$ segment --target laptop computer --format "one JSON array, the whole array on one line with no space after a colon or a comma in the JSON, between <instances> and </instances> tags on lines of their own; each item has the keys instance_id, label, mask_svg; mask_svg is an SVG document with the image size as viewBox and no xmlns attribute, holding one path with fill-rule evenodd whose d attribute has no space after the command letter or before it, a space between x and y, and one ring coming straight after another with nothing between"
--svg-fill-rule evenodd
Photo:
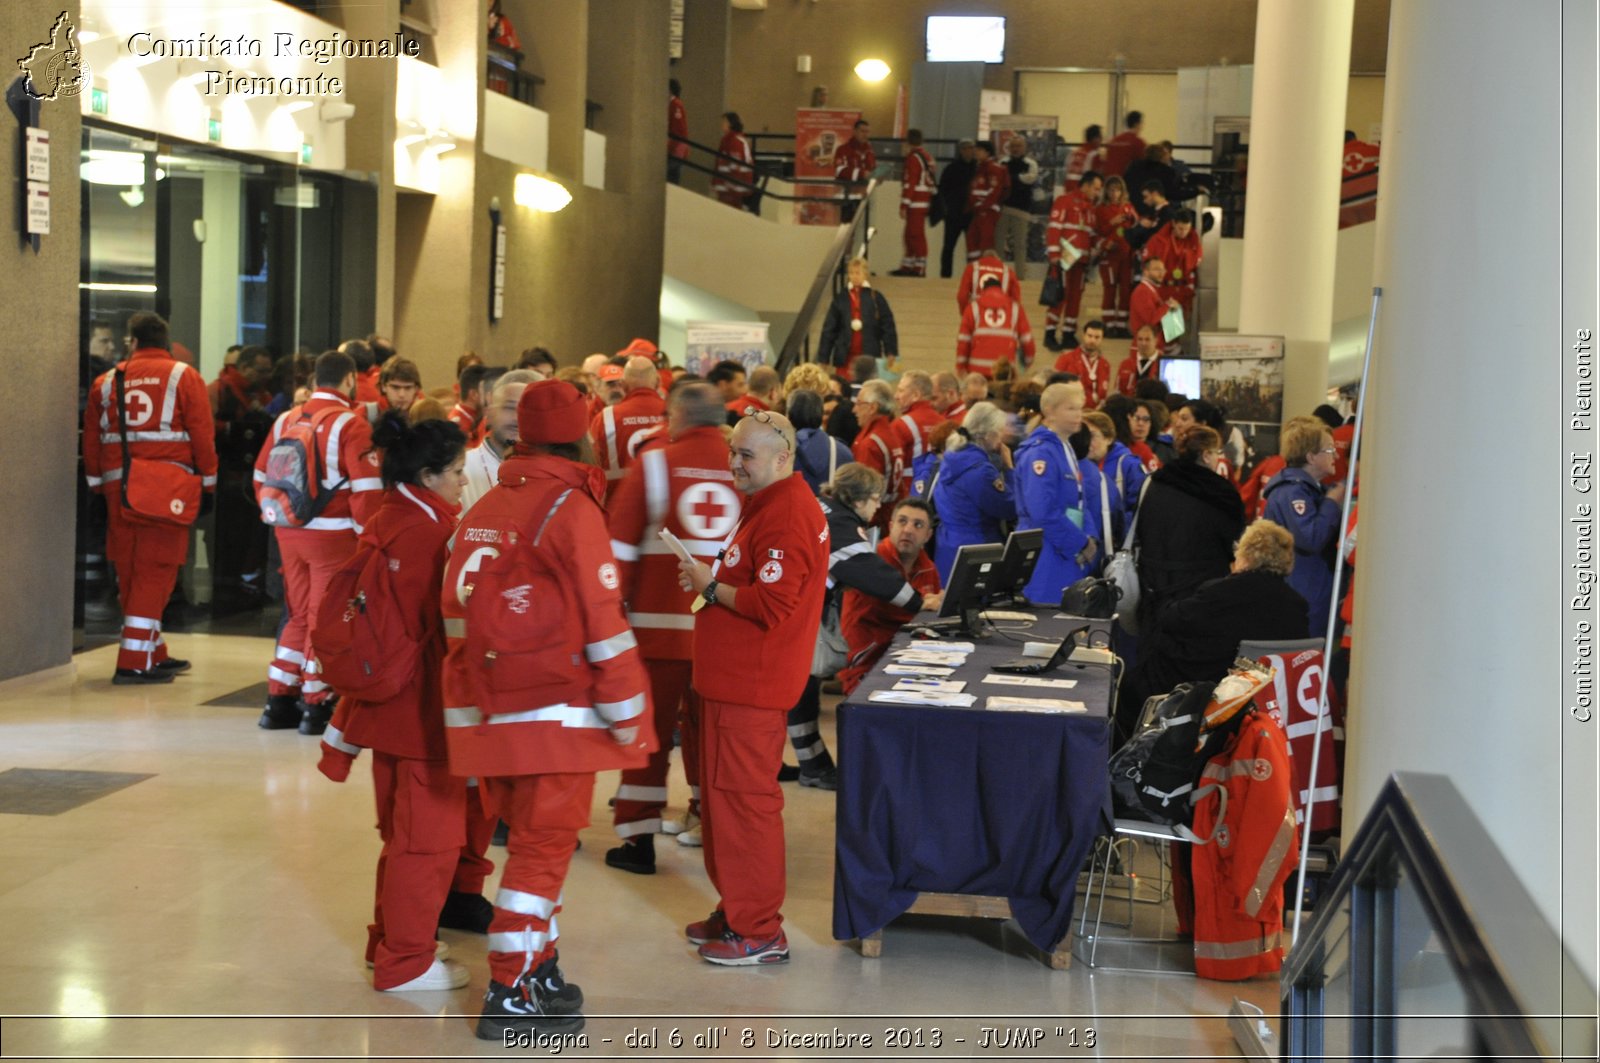
<instances>
[{"instance_id":1,"label":"laptop computer","mask_svg":"<svg viewBox=\"0 0 1600 1063\"><path fill-rule=\"evenodd\" d=\"M1049 658L1025 657L994 665L992 670L999 673L1022 675L1037 675L1047 673L1056 669L1066 662L1078 644L1081 635L1085 640L1090 629L1087 624L1076 629L1064 638Z\"/></svg>"}]
</instances>

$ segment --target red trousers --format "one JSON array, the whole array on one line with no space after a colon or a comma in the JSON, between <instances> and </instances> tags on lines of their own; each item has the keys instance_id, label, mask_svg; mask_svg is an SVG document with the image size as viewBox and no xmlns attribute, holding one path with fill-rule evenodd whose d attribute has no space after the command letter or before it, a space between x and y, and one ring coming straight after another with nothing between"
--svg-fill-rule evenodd
<instances>
[{"instance_id":1,"label":"red trousers","mask_svg":"<svg viewBox=\"0 0 1600 1063\"><path fill-rule=\"evenodd\" d=\"M776 778L786 740L786 712L704 699L702 724L703 854L708 876L720 895L719 905L731 929L742 936L764 940L777 934L782 928L781 906L786 892L786 874L782 792Z\"/></svg>"},{"instance_id":2,"label":"red trousers","mask_svg":"<svg viewBox=\"0 0 1600 1063\"><path fill-rule=\"evenodd\" d=\"M283 626L269 671L269 695L303 694L305 702L316 704L326 699L328 692L321 680L310 636L322 591L337 570L355 551L357 539L353 530L278 529L277 534L282 562L288 617Z\"/></svg>"},{"instance_id":3,"label":"red trousers","mask_svg":"<svg viewBox=\"0 0 1600 1063\"><path fill-rule=\"evenodd\" d=\"M146 671L169 657L160 631L161 617L187 556L190 529L186 526L138 524L123 518L118 497L114 493L109 496L106 553L117 572L121 605L124 617L116 668Z\"/></svg>"},{"instance_id":4,"label":"red trousers","mask_svg":"<svg viewBox=\"0 0 1600 1063\"><path fill-rule=\"evenodd\" d=\"M486 857L499 817L486 813L480 794L480 786L469 780L466 788L465 811L465 841L459 852L458 863L449 889L454 892L481 894L487 877L494 869L494 863Z\"/></svg>"},{"instance_id":5,"label":"red trousers","mask_svg":"<svg viewBox=\"0 0 1600 1063\"><path fill-rule=\"evenodd\" d=\"M1107 328L1126 327L1132 282L1131 265L1131 253L1125 246L1121 249L1115 249L1099 264L1099 273L1102 286L1102 317Z\"/></svg>"},{"instance_id":6,"label":"red trousers","mask_svg":"<svg viewBox=\"0 0 1600 1063\"><path fill-rule=\"evenodd\" d=\"M385 845L377 863L374 920L368 929L367 959L374 964L374 987L381 990L400 985L422 974L433 962L439 912L444 903L462 841L465 793L462 779L452 776L446 762L402 758L374 750L372 765L379 831Z\"/></svg>"},{"instance_id":7,"label":"red trousers","mask_svg":"<svg viewBox=\"0 0 1600 1063\"><path fill-rule=\"evenodd\" d=\"M555 917L562 907L562 889L579 831L589 823L594 781L593 772L483 778L479 783L486 810L509 823L508 852L494 906L488 944L491 978L508 986L554 954L559 932Z\"/></svg>"},{"instance_id":8,"label":"red trousers","mask_svg":"<svg viewBox=\"0 0 1600 1063\"><path fill-rule=\"evenodd\" d=\"M674 727L681 727L684 769L691 786L691 810L696 810L699 796L699 752L694 743L697 728L689 716L698 716L698 711L689 709L691 701L698 698L690 687L692 662L685 660L647 659L645 663L650 679L657 748L643 767L623 770L614 808L614 823L619 837L659 833L662 825L661 814L668 798L667 782Z\"/></svg>"},{"instance_id":9,"label":"red trousers","mask_svg":"<svg viewBox=\"0 0 1600 1063\"><path fill-rule=\"evenodd\" d=\"M1063 272L1064 297L1061 303L1046 309L1046 331L1058 329L1075 333L1085 284L1086 266L1081 260Z\"/></svg>"},{"instance_id":10,"label":"red trousers","mask_svg":"<svg viewBox=\"0 0 1600 1063\"><path fill-rule=\"evenodd\" d=\"M996 228L1000 212L991 210L981 210L973 217L966 232L967 252L968 261L974 261L981 257L983 253L993 250L995 242Z\"/></svg>"},{"instance_id":11,"label":"red trousers","mask_svg":"<svg viewBox=\"0 0 1600 1063\"><path fill-rule=\"evenodd\" d=\"M905 212L903 240L904 254L901 265L901 269L913 271L920 275L925 273L927 264L928 244L926 231L927 207L907 207Z\"/></svg>"}]
</instances>

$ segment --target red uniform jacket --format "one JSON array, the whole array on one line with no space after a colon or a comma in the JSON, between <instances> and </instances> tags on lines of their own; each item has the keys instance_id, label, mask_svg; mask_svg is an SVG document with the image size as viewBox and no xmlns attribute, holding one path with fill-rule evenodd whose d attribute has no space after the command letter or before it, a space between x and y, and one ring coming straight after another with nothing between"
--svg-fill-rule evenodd
<instances>
[{"instance_id":1,"label":"red uniform jacket","mask_svg":"<svg viewBox=\"0 0 1600 1063\"><path fill-rule=\"evenodd\" d=\"M1129 450L1139 459L1147 473L1152 473L1161 467L1161 462L1146 442L1134 442L1129 445Z\"/></svg>"},{"instance_id":2,"label":"red uniform jacket","mask_svg":"<svg viewBox=\"0 0 1600 1063\"><path fill-rule=\"evenodd\" d=\"M1095 233L1103 243L1108 254L1115 256L1128 253L1130 248L1125 236L1125 231L1137 224L1137 212L1129 202L1114 203L1104 202L1095 207Z\"/></svg>"},{"instance_id":3,"label":"red uniform jacket","mask_svg":"<svg viewBox=\"0 0 1600 1063\"><path fill-rule=\"evenodd\" d=\"M1331 431L1332 440L1337 452L1333 478L1334 483L1344 483L1347 478L1355 428L1353 419Z\"/></svg>"},{"instance_id":4,"label":"red uniform jacket","mask_svg":"<svg viewBox=\"0 0 1600 1063\"><path fill-rule=\"evenodd\" d=\"M835 150L834 156L835 164L835 178L853 183L852 191L859 192L862 185L869 180L876 167L876 157L870 143L858 143L853 137Z\"/></svg>"},{"instance_id":5,"label":"red uniform jacket","mask_svg":"<svg viewBox=\"0 0 1600 1063\"><path fill-rule=\"evenodd\" d=\"M1049 262L1054 265L1062 260L1062 242L1074 248L1081 256L1073 262L1078 269L1083 267L1096 242L1096 204L1075 188L1070 192L1057 197L1052 206L1046 231L1045 248Z\"/></svg>"},{"instance_id":6,"label":"red uniform jacket","mask_svg":"<svg viewBox=\"0 0 1600 1063\"><path fill-rule=\"evenodd\" d=\"M1013 360L1020 345L1023 353L1023 367L1031 366L1035 353L1035 346L1026 314L1020 301L1014 300L998 286L990 285L964 311L957 345L956 372L964 377L969 372L977 372L986 377L992 377L996 365Z\"/></svg>"},{"instance_id":7,"label":"red uniform jacket","mask_svg":"<svg viewBox=\"0 0 1600 1063\"><path fill-rule=\"evenodd\" d=\"M1275 475L1287 466L1281 455L1271 455L1256 464L1250 476L1240 485L1240 494L1244 503L1247 520L1257 519L1264 515L1266 502L1262 492L1265 486Z\"/></svg>"},{"instance_id":8,"label":"red uniform jacket","mask_svg":"<svg viewBox=\"0 0 1600 1063\"><path fill-rule=\"evenodd\" d=\"M725 404L726 409L740 418L753 412L771 411L772 407L755 395L748 393Z\"/></svg>"},{"instance_id":9,"label":"red uniform jacket","mask_svg":"<svg viewBox=\"0 0 1600 1063\"><path fill-rule=\"evenodd\" d=\"M791 475L748 497L738 525L721 560L713 568L719 583L738 588L736 610L710 604L696 614L693 673L693 688L707 699L785 712L792 708L804 689L809 674L826 591L829 545L828 527L820 506L801 475Z\"/></svg>"},{"instance_id":10,"label":"red uniform jacket","mask_svg":"<svg viewBox=\"0 0 1600 1063\"><path fill-rule=\"evenodd\" d=\"M936 191L935 166L928 154L921 148L913 148L905 158L902 185L901 206L908 210L927 210Z\"/></svg>"},{"instance_id":11,"label":"red uniform jacket","mask_svg":"<svg viewBox=\"0 0 1600 1063\"><path fill-rule=\"evenodd\" d=\"M986 211L998 215L1010 187L1010 173L1005 167L991 159L979 165L969 187L967 202L967 213L974 218Z\"/></svg>"},{"instance_id":12,"label":"red uniform jacket","mask_svg":"<svg viewBox=\"0 0 1600 1063\"><path fill-rule=\"evenodd\" d=\"M316 435L323 459L323 488L333 493L322 513L301 529L280 529L290 533L301 531L360 530L376 511L382 499L383 485L379 470L380 460L372 445L371 427L363 413L337 392L319 388L302 407L292 408L279 416L256 461L254 479L257 487L265 481L267 462L270 452L291 420L330 411L338 411L318 420Z\"/></svg>"},{"instance_id":13,"label":"red uniform jacket","mask_svg":"<svg viewBox=\"0 0 1600 1063\"><path fill-rule=\"evenodd\" d=\"M177 361L163 348L138 348L119 366L124 372L129 457L177 463L200 475L203 489L211 492L216 487L218 462L215 446L215 431L206 384L196 370ZM91 387L83 418L83 457L88 487L118 499L123 471L122 426L113 371L102 374Z\"/></svg>"},{"instance_id":14,"label":"red uniform jacket","mask_svg":"<svg viewBox=\"0 0 1600 1063\"><path fill-rule=\"evenodd\" d=\"M1126 130L1105 143L1103 150L1103 165L1105 174L1120 176L1124 175L1129 165L1136 160L1144 157L1148 145L1132 130ZM1140 189L1129 189L1130 195L1137 197Z\"/></svg>"},{"instance_id":15,"label":"red uniform jacket","mask_svg":"<svg viewBox=\"0 0 1600 1063\"><path fill-rule=\"evenodd\" d=\"M1066 172L1068 177L1079 177L1088 172L1104 172L1101 165L1104 157L1104 148L1098 144L1093 145L1085 143L1079 145L1071 152Z\"/></svg>"},{"instance_id":16,"label":"red uniform jacket","mask_svg":"<svg viewBox=\"0 0 1600 1063\"><path fill-rule=\"evenodd\" d=\"M1153 357L1147 365L1141 366L1139 354L1131 353L1120 363L1117 374L1117 391L1126 396L1133 397L1137 383L1142 379L1159 379L1160 354Z\"/></svg>"},{"instance_id":17,"label":"red uniform jacket","mask_svg":"<svg viewBox=\"0 0 1600 1063\"><path fill-rule=\"evenodd\" d=\"M947 409L944 414L945 418L951 421L957 425L963 424L968 411L968 407L964 401L959 401Z\"/></svg>"},{"instance_id":18,"label":"red uniform jacket","mask_svg":"<svg viewBox=\"0 0 1600 1063\"><path fill-rule=\"evenodd\" d=\"M389 560L396 603L407 610L406 623L410 631L426 633L417 671L410 686L382 705L341 698L327 734L345 743L411 759L443 761L446 757L441 680L446 644L442 624L439 593L449 552L447 543L457 523L456 511L437 495L419 485L401 484L385 492L376 512L360 538L382 549ZM338 749L338 742L323 740Z\"/></svg>"},{"instance_id":19,"label":"red uniform jacket","mask_svg":"<svg viewBox=\"0 0 1600 1063\"><path fill-rule=\"evenodd\" d=\"M684 104L676 95L669 98L668 121L668 131L669 135L667 148L668 156L681 159L689 156L689 145L685 142L689 135L689 131Z\"/></svg>"},{"instance_id":20,"label":"red uniform jacket","mask_svg":"<svg viewBox=\"0 0 1600 1063\"><path fill-rule=\"evenodd\" d=\"M664 423L666 419L664 400L654 388L634 388L615 404L605 408L591 423L590 434L596 449L599 465L606 475L608 499L635 458L639 433Z\"/></svg>"},{"instance_id":21,"label":"red uniform jacket","mask_svg":"<svg viewBox=\"0 0 1600 1063\"><path fill-rule=\"evenodd\" d=\"M356 396L355 400L358 405L367 403L383 405L384 401L379 384L381 373L381 366L375 365L363 373L358 371L356 385Z\"/></svg>"},{"instance_id":22,"label":"red uniform jacket","mask_svg":"<svg viewBox=\"0 0 1600 1063\"><path fill-rule=\"evenodd\" d=\"M894 486L898 497L904 498L910 496L913 461L929 450L929 434L948 419L938 412L928 400L917 400L889 428L890 437L896 449L901 468L901 478Z\"/></svg>"},{"instance_id":23,"label":"red uniform jacket","mask_svg":"<svg viewBox=\"0 0 1600 1063\"><path fill-rule=\"evenodd\" d=\"M1148 323L1155 329L1158 345L1165 341L1160 322L1168 310L1166 303L1167 296L1147 279L1141 279L1135 284L1130 298L1129 315L1129 335L1136 337L1139 329Z\"/></svg>"},{"instance_id":24,"label":"red uniform jacket","mask_svg":"<svg viewBox=\"0 0 1600 1063\"><path fill-rule=\"evenodd\" d=\"M621 590L643 657L654 660L691 660L693 655L693 594L679 589L678 559L657 533L664 528L677 536L693 555L711 562L737 523L743 497L733 488L728 465L728 445L717 427L696 427L665 443L653 442L642 449L607 506L611 547L621 569Z\"/></svg>"},{"instance_id":25,"label":"red uniform jacket","mask_svg":"<svg viewBox=\"0 0 1600 1063\"><path fill-rule=\"evenodd\" d=\"M728 194L743 197L749 195L750 189L746 186L752 183L754 178L753 157L748 140L741 134L730 131L723 136L718 149L720 155L732 158L717 158L715 167L716 177L712 180L711 189L714 194ZM738 185L735 181L745 182Z\"/></svg>"},{"instance_id":26,"label":"red uniform jacket","mask_svg":"<svg viewBox=\"0 0 1600 1063\"><path fill-rule=\"evenodd\" d=\"M472 404L463 400L457 402L448 414L448 418L460 428L469 439L474 433L478 426L481 412Z\"/></svg>"},{"instance_id":27,"label":"red uniform jacket","mask_svg":"<svg viewBox=\"0 0 1600 1063\"><path fill-rule=\"evenodd\" d=\"M861 426L851 448L853 460L878 471L885 478L884 502L893 499L906 472L900 465L901 457L895 428L897 421L887 416L876 413L866 424Z\"/></svg>"},{"instance_id":28,"label":"red uniform jacket","mask_svg":"<svg viewBox=\"0 0 1600 1063\"><path fill-rule=\"evenodd\" d=\"M1173 234L1170 222L1161 227L1144 245L1143 255L1145 259L1158 258L1167 266L1166 288L1170 290L1195 288L1196 283L1195 272L1202 259L1202 249L1198 230L1192 228L1187 239L1180 240Z\"/></svg>"},{"instance_id":29,"label":"red uniform jacket","mask_svg":"<svg viewBox=\"0 0 1600 1063\"><path fill-rule=\"evenodd\" d=\"M249 381L236 367L230 365L223 368L218 378L208 386L210 406L214 417L224 412L224 403L228 402L228 413L249 411L254 408L263 410L272 400L271 392L264 388L252 388Z\"/></svg>"},{"instance_id":30,"label":"red uniform jacket","mask_svg":"<svg viewBox=\"0 0 1600 1063\"><path fill-rule=\"evenodd\" d=\"M983 290L985 278L992 276L1000 278L1001 286L1012 300L1021 303L1020 283L1014 271L990 250L981 257L967 265L958 284L957 299L959 309L964 311L977 293Z\"/></svg>"},{"instance_id":31,"label":"red uniform jacket","mask_svg":"<svg viewBox=\"0 0 1600 1063\"><path fill-rule=\"evenodd\" d=\"M1085 390L1085 406L1090 409L1099 408L1110 394L1110 363L1103 353L1094 357L1092 363L1081 347L1060 354L1054 366L1057 372L1068 372L1077 375Z\"/></svg>"},{"instance_id":32,"label":"red uniform jacket","mask_svg":"<svg viewBox=\"0 0 1600 1063\"><path fill-rule=\"evenodd\" d=\"M624 617L619 572L612 554L600 500L605 479L592 467L549 455L514 455L501 463L498 484L468 511L453 538L443 584L442 610L449 649L443 677L444 721L452 773L467 777L593 772L640 765L655 746L646 675L634 636ZM590 685L586 695L548 704L535 697L523 709L484 716L474 701L470 670L484 667L484 662L466 660L466 604L477 568L500 553L515 536L536 537L543 526L538 550L557 563L578 598L580 614L563 619L571 626L562 638L587 662ZM629 748L616 745L608 731L612 725L639 727L639 738ZM549 619L529 610L530 626ZM562 490L571 492L559 507L552 509Z\"/></svg>"},{"instance_id":33,"label":"red uniform jacket","mask_svg":"<svg viewBox=\"0 0 1600 1063\"><path fill-rule=\"evenodd\" d=\"M852 691L879 660L901 626L913 619L915 613L852 588L846 588L843 593L840 616L841 632L848 646L849 665L839 673L846 692ZM923 599L940 591L941 583L935 564L923 551L918 557L908 578L910 584ZM898 553L892 541L885 537L877 546L877 553L898 571L902 571Z\"/></svg>"}]
</instances>

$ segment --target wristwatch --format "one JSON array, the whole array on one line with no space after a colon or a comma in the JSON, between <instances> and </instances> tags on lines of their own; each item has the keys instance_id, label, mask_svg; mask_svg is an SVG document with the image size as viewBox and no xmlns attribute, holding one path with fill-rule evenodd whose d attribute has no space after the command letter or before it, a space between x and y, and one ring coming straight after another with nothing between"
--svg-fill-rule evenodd
<instances>
[{"instance_id":1,"label":"wristwatch","mask_svg":"<svg viewBox=\"0 0 1600 1063\"><path fill-rule=\"evenodd\" d=\"M707 585L702 592L702 596L708 605L713 605L717 604L716 593L719 583L714 577Z\"/></svg>"}]
</instances>

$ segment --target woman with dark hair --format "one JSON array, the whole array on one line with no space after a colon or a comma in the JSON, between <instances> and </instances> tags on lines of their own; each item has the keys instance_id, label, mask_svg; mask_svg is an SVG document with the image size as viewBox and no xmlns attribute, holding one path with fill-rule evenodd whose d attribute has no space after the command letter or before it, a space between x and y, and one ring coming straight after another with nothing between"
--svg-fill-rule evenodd
<instances>
[{"instance_id":1,"label":"woman with dark hair","mask_svg":"<svg viewBox=\"0 0 1600 1063\"><path fill-rule=\"evenodd\" d=\"M721 121L723 135L719 144L711 190L720 202L738 209L745 209L746 200L751 195L754 178L753 155L749 141L743 134L744 127L738 112L723 113Z\"/></svg>"},{"instance_id":2,"label":"woman with dark hair","mask_svg":"<svg viewBox=\"0 0 1600 1063\"><path fill-rule=\"evenodd\" d=\"M1226 458L1226 445L1230 432L1224 409L1204 399L1186 399L1173 411L1169 424L1170 433L1176 446L1181 435L1193 426L1199 424L1212 428L1224 442L1224 456L1217 472L1232 482L1237 481L1237 470L1235 465Z\"/></svg>"},{"instance_id":3,"label":"woman with dark hair","mask_svg":"<svg viewBox=\"0 0 1600 1063\"><path fill-rule=\"evenodd\" d=\"M814 495L820 495L838 467L853 460L851 450L844 442L829 435L822 430L823 398L816 392L809 390L797 390L790 393L787 400L787 415L796 430L795 468L804 479Z\"/></svg>"},{"instance_id":4,"label":"woman with dark hair","mask_svg":"<svg viewBox=\"0 0 1600 1063\"><path fill-rule=\"evenodd\" d=\"M1223 457L1220 437L1212 428L1198 424L1184 432L1177 441L1178 459L1157 469L1145 490L1137 531L1137 564L1141 590L1138 614L1141 627L1146 627L1166 601L1188 594L1205 581L1227 575L1233 556L1233 545L1244 529L1243 503L1233 485L1216 471Z\"/></svg>"},{"instance_id":5,"label":"woman with dark hair","mask_svg":"<svg viewBox=\"0 0 1600 1063\"><path fill-rule=\"evenodd\" d=\"M342 783L361 748L371 749L379 832L384 844L376 870L376 900L366 950L375 988L386 993L458 989L468 984L468 970L437 953L435 934L465 839L467 797L464 779L451 774L447 761L441 677L445 648L439 592L464 485L465 435L449 420L429 420L412 426L398 413L390 413L377 425L372 442L383 453L381 471L386 490L378 509L361 534L358 551L375 550L387 558L393 595L383 603L405 610L405 630L421 634L416 670L399 694L380 705L343 696L322 738L320 771Z\"/></svg>"}]
</instances>

